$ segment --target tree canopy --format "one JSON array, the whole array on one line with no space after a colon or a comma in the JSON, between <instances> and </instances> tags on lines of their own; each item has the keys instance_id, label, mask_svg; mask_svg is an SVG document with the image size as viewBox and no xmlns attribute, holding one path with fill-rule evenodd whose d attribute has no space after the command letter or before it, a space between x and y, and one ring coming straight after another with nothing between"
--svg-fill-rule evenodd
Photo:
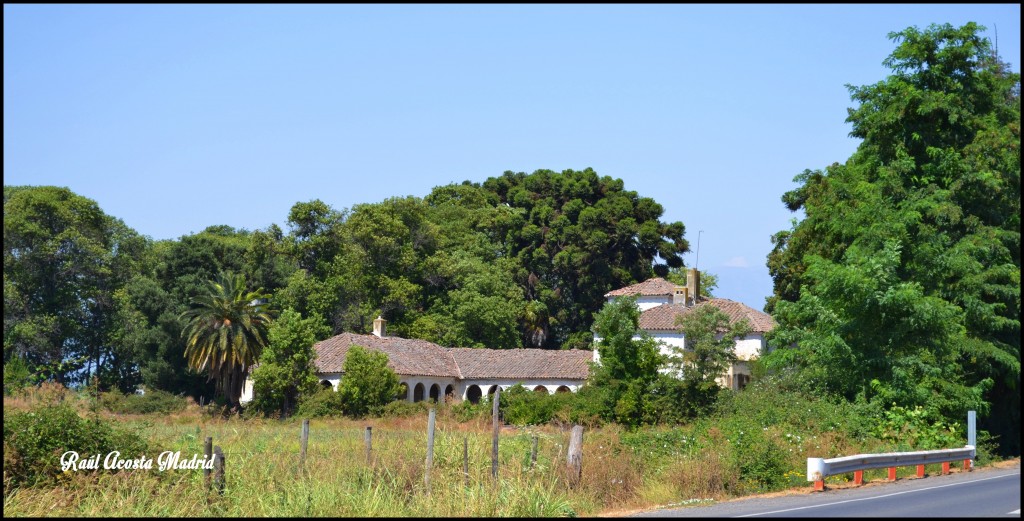
<instances>
[{"instance_id":1,"label":"tree canopy","mask_svg":"<svg viewBox=\"0 0 1024 521\"><path fill-rule=\"evenodd\" d=\"M104 213L96 202L59 187L4 186L4 362L19 357L34 372L67 385L83 383L91 376L98 376L103 386L117 385L120 374L133 371L132 362L112 341L109 334L115 313L115 295L140 268L147 245L146 241L121 221Z\"/></svg>"},{"instance_id":2,"label":"tree canopy","mask_svg":"<svg viewBox=\"0 0 1024 521\"><path fill-rule=\"evenodd\" d=\"M883 62L893 73L875 85L847 86L857 106L848 111L851 135L864 140L845 163L802 173L793 180L801 185L781 197L788 209L805 213L791 229L776 233L768 263L775 290L767 305L780 325L768 339L778 349L764 360L770 369L797 368L807 386L843 395L907 407L919 405L961 421L967 409L978 409L983 425L1004 438L1003 449L1019 453L1020 313L1020 78L995 55L980 26L970 22L961 28L945 24L890 33L897 49Z\"/></svg>"}]
</instances>

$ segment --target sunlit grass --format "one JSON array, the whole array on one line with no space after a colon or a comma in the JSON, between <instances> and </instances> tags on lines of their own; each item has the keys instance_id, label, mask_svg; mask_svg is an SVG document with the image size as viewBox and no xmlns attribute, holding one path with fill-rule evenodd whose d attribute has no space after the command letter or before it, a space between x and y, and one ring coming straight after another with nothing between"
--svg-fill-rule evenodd
<instances>
[{"instance_id":1,"label":"sunlit grass","mask_svg":"<svg viewBox=\"0 0 1024 521\"><path fill-rule=\"evenodd\" d=\"M585 516L665 506L701 505L751 492L751 485L737 468L737 435L756 429L759 439L745 450L762 450L769 445L785 458L778 472L780 487L811 487L803 478L807 457L825 457L870 452L872 440L855 440L836 431L823 433L789 426L739 423L730 427L729 420L712 420L679 427L654 427L631 433L614 425L584 431L583 475L578 486L570 487L565 463L569 432L555 426L501 429L498 478L491 477L491 425L488 418L459 422L445 406L438 407L433 462L428 486L425 480L427 414L401 418L356 420L340 418L311 420L305 464L300 466L301 420L213 418L192 404L183 411L165 415L101 415L148 438L154 459L161 450L180 451L183 459L202 453L206 436L225 453L226 483L223 495L207 491L202 470L136 471L83 471L63 474L54 485L4 491L5 516L265 517L270 516L319 517L542 517ZM363 435L372 426L372 461L367 462ZM537 463L530 465L532 437L538 437ZM27 407L30 401L5 401L5 409ZM468 477L463 471L463 441L468 443ZM883 469L866 473L865 479L885 479ZM829 484L850 481L853 475L829 477ZM914 467L900 468L900 478L914 476ZM940 472L937 464L928 468L929 476Z\"/></svg>"}]
</instances>

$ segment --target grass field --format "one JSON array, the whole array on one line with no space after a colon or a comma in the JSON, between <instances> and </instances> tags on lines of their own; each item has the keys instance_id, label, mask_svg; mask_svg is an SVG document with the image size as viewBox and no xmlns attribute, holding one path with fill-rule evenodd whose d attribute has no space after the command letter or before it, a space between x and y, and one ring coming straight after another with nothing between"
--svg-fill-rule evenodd
<instances>
[{"instance_id":1,"label":"grass field","mask_svg":"<svg viewBox=\"0 0 1024 521\"><path fill-rule=\"evenodd\" d=\"M184 412L159 415L101 415L143 435L150 443L150 458L165 450L180 451L183 459L202 453L206 435L225 452L226 485L223 495L207 491L202 470L77 471L63 473L53 485L8 489L5 475L4 516L319 516L544 517L589 516L669 505L704 504L746 494L810 487L804 476L807 456L826 457L869 452L878 440L855 439L840 430L821 432L784 422L761 424L750 418L705 420L689 426L628 431L613 425L584 431L582 481L570 488L565 462L569 430L553 426L502 429L500 438L498 479L491 478L491 423L485 418L459 422L444 405L437 409L434 453L429 488L426 484L427 414L385 419L312 419L304 467L300 469L301 418L285 420L213 418L192 404ZM372 427L372 461L367 463L364 440L365 427ZM463 471L463 444L468 443L468 477ZM5 399L5 410L22 408L25 403ZM539 441L535 465L530 462L533 437ZM885 469L868 472L866 479L882 479ZM849 478L835 475L829 482L840 484ZM900 476L911 476L914 468L900 470Z\"/></svg>"}]
</instances>

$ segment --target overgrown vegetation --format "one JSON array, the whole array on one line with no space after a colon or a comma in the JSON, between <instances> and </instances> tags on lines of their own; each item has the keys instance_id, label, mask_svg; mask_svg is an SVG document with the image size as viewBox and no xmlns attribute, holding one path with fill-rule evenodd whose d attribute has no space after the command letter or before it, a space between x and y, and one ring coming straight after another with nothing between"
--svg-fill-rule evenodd
<instances>
[{"instance_id":1,"label":"overgrown vegetation","mask_svg":"<svg viewBox=\"0 0 1024 521\"><path fill-rule=\"evenodd\" d=\"M28 409L8 412L5 403L4 426L4 484L5 496L9 490L23 486L50 485L62 474L61 457L66 451L76 451L84 460L98 454L103 458L110 452L119 451L124 459L137 458L148 450L148 444L142 437L106 419L95 418L87 419L82 417L71 402L58 401L54 402L40 402Z\"/></svg>"},{"instance_id":2,"label":"overgrown vegetation","mask_svg":"<svg viewBox=\"0 0 1024 521\"><path fill-rule=\"evenodd\" d=\"M158 390L151 390L141 394L130 394L124 395L117 392L102 393L99 400L102 406L112 412L122 414L152 414L163 413L168 414L182 411L187 407L191 400L185 397L177 396L167 392Z\"/></svg>"},{"instance_id":3,"label":"overgrown vegetation","mask_svg":"<svg viewBox=\"0 0 1024 521\"><path fill-rule=\"evenodd\" d=\"M981 424L999 436L1004 454L1020 454L1020 225L1020 76L998 57L977 23L932 25L922 30L912 27L889 35L897 47L884 63L893 73L880 83L848 87L856 106L848 110L853 136L863 140L847 161L796 176L799 186L781 197L791 211L802 211L805 217L774 236L768 264L776 288L768 306L778 323L768 340L780 348L764 359L769 369L799 371L803 386L849 399L875 401L883 408L924 409L928 415L948 423L963 418L967 410L977 410Z\"/></svg>"},{"instance_id":4,"label":"overgrown vegetation","mask_svg":"<svg viewBox=\"0 0 1024 521\"><path fill-rule=\"evenodd\" d=\"M261 354L259 367L252 373L253 387L253 399L248 405L249 411L267 414L278 414L282 417L287 417L293 411L301 396L316 392L319 382L316 376L314 342L327 336L328 330L315 319L304 319L294 310L286 309L270 327L268 334L268 345Z\"/></svg>"},{"instance_id":5,"label":"overgrown vegetation","mask_svg":"<svg viewBox=\"0 0 1024 521\"><path fill-rule=\"evenodd\" d=\"M118 424L147 442L141 449L119 441L104 446L81 446L92 453L116 447L123 451L180 451L184 457L202 453L203 438L210 436L228 454L226 494L206 496L201 471L84 471L48 476L34 483L24 480L5 482L5 514L11 516L215 516L558 516L585 515L699 501L718 501L751 493L809 486L804 474L807 457L832 457L890 449L892 440L884 435L902 419L880 416L875 406L801 394L780 395L771 382L760 381L739 392L724 392L710 416L675 426L648 426L629 430L613 423L587 427L584 436L583 478L577 488L568 487L564 473L568 426L549 423L501 431L499 450L499 486L493 486L490 475L491 424L489 404L437 404L437 425L430 493L423 484L427 403L392 402L378 414L357 421L345 418L313 418L304 473L298 472L300 415L287 420L210 416L193 403L181 411L143 416L100 414L100 425ZM22 452L12 446L27 439L9 435L8 422L25 422L26 414L41 410L48 414L46 440L61 440L37 450L56 453L78 441L58 433L80 428L94 439L115 440L88 426L95 420L74 413L88 411L89 396L35 391L5 398L5 475L10 476ZM908 449L921 449L933 442L964 444L964 425L948 426L917 416L901 428ZM520 388L502 392L505 419L520 414L523 423L530 423L528 404L562 403L576 394L545 395ZM372 462L367 465L363 440L366 425L373 429ZM462 471L463 439L469 444L469 486ZM536 463L530 464L533 437L539 439ZM882 479L885 469L868 472L868 479ZM989 459L988 447L982 446L979 462ZM846 477L834 476L828 482L840 484ZM901 470L901 477L914 474L910 468Z\"/></svg>"}]
</instances>

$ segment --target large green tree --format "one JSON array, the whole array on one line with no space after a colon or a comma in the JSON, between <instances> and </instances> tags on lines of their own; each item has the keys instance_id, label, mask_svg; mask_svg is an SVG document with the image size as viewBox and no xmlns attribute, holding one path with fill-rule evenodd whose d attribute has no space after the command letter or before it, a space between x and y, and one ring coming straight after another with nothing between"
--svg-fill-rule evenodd
<instances>
[{"instance_id":1,"label":"large green tree","mask_svg":"<svg viewBox=\"0 0 1024 521\"><path fill-rule=\"evenodd\" d=\"M426 198L396 197L381 202L355 205L350 211L335 211L319 200L296 204L289 215L290 235L285 239L301 270L292 274L286 289L279 294L280 305L293 307L307 316L322 315L334 331L368 331L375 316L382 315L395 335L420 337L451 346L589 348L593 315L604 303L603 293L682 266L681 254L688 250L681 223L661 223L662 207L653 200L624 189L622 180L599 176L589 169L582 171L511 173L476 184L468 182L437 187Z\"/></svg>"},{"instance_id":2,"label":"large green tree","mask_svg":"<svg viewBox=\"0 0 1024 521\"><path fill-rule=\"evenodd\" d=\"M713 305L705 304L677 318L676 323L685 340L685 349L673 348L666 365L679 377L682 395L677 404L687 408L689 416L698 416L709 413L722 389L717 380L725 374L736 359L735 350L736 342L751 332L751 323L746 318L731 324L729 316Z\"/></svg>"},{"instance_id":3,"label":"large green tree","mask_svg":"<svg viewBox=\"0 0 1024 521\"><path fill-rule=\"evenodd\" d=\"M300 396L310 394L316 391L318 386L315 363L316 354L313 346L317 340L326 337L327 332L321 320L304 319L295 310L287 309L270 325L268 332L268 343L259 358L259 366L252 372L253 390L253 400L248 406L265 414L279 413L282 418L288 416L297 404Z\"/></svg>"},{"instance_id":4,"label":"large green tree","mask_svg":"<svg viewBox=\"0 0 1024 521\"><path fill-rule=\"evenodd\" d=\"M780 324L768 340L781 348L764 359L770 369L799 368L805 382L853 398L860 397L908 407L920 404L961 422L966 408L978 408L983 426L999 436L1004 452L1019 454L1020 384L1020 77L995 55L980 26L970 23L960 27L933 25L924 30L912 27L889 35L898 45L884 62L894 73L876 84L848 87L857 106L848 110L853 136L863 140L849 160L820 171L807 170L794 180L801 185L781 198L788 208L805 214L791 229L775 234L768 264L776 289L767 306Z\"/></svg>"},{"instance_id":5,"label":"large green tree","mask_svg":"<svg viewBox=\"0 0 1024 521\"><path fill-rule=\"evenodd\" d=\"M589 168L582 171L566 170L562 172L539 170L531 174L506 172L500 177L487 179L482 187L498 195L499 202L521 211L514 216L513 226L503 227L506 254L517 261L515 276L524 291L535 324L524 328L525 339L531 347L561 348L588 347L593 316L604 304L604 293L646 279L655 273L664 276L669 268L683 266L682 255L689 250L682 222L665 223L660 220L664 209L655 200L625 189L623 180L601 175Z\"/></svg>"},{"instance_id":6,"label":"large green tree","mask_svg":"<svg viewBox=\"0 0 1024 521\"><path fill-rule=\"evenodd\" d=\"M603 402L601 413L606 420L614 420L627 425L635 425L652 422L657 416L651 397L652 386L659 377L659 369L665 361L659 350L658 342L638 326L640 313L635 297L622 297L606 304L595 316L593 327L599 359L593 370L585 388L584 399L590 399L590 395L595 395L597 401Z\"/></svg>"},{"instance_id":7,"label":"large green tree","mask_svg":"<svg viewBox=\"0 0 1024 521\"><path fill-rule=\"evenodd\" d=\"M138 376L147 387L209 400L215 392L213 383L189 367L184 355L186 338L180 334L187 324L181 314L188 309L191 299L207 291L207 282L223 270L243 274L249 283L272 292L284 286L296 266L289 255L281 230L272 225L265 230L247 231L225 226L211 226L198 233L176 239L153 242L143 266L116 296L117 312L112 334L118 347L131 355L137 366Z\"/></svg>"},{"instance_id":8,"label":"large green tree","mask_svg":"<svg viewBox=\"0 0 1024 521\"><path fill-rule=\"evenodd\" d=\"M32 372L67 385L84 383L88 377L98 376L102 387L129 387L133 382L131 363L111 342L110 334L116 310L114 295L139 268L148 242L119 220L105 214L93 200L78 195L66 188L47 186L4 186L4 363L14 357L21 358Z\"/></svg>"},{"instance_id":9,"label":"large green tree","mask_svg":"<svg viewBox=\"0 0 1024 521\"><path fill-rule=\"evenodd\" d=\"M227 399L228 406L238 408L243 385L250 367L255 364L266 344L266 333L272 319L270 313L265 306L266 295L262 294L262 288L252 291L247 290L244 277L240 274L220 273L216 280L208 282L208 291L192 300L192 308L183 313L182 317L188 322L182 333L186 340L185 357L192 369L208 373L208 378L216 383L216 391Z\"/></svg>"}]
</instances>

